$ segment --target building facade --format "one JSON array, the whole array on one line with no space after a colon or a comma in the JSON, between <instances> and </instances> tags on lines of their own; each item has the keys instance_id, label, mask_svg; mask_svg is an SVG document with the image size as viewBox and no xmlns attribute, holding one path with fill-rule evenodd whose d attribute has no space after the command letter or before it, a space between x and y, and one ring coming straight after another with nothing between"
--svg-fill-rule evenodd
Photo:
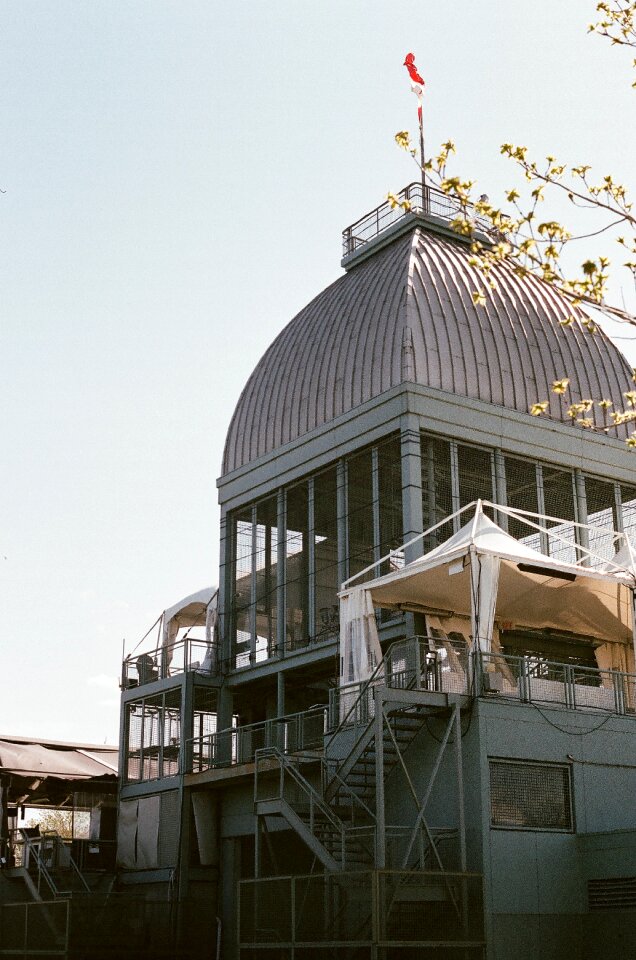
<instances>
[{"instance_id":1,"label":"building facade","mask_svg":"<svg viewBox=\"0 0 636 960\"><path fill-rule=\"evenodd\" d=\"M471 294L478 284L467 243L449 228L454 212L447 198L411 184L409 213L382 206L343 233L345 273L294 318L264 354L241 395L229 428L220 480L221 550L218 591L166 613L163 635L147 653L123 664L119 878L126 896L178 905L177 949L184 957L219 948L224 958L296 957L574 957L629 956L627 931L636 906L636 818L629 800L636 783L632 627L618 631L610 615L590 630L528 628L533 617L494 621L487 663L472 636L470 619L422 600L375 611L383 660L348 687L340 640L340 586L353 578L359 585L404 568L460 532L479 500L501 531L557 564L601 569L636 526L636 462L625 446L625 427L614 427L598 405L595 432L573 423L551 382L568 375L571 402L603 398L622 408L632 371L603 333L588 334L583 314L565 331L560 323L573 308L545 284L500 265L486 307L476 307ZM530 417L532 402L550 399L546 417Z\"/></svg>"}]
</instances>

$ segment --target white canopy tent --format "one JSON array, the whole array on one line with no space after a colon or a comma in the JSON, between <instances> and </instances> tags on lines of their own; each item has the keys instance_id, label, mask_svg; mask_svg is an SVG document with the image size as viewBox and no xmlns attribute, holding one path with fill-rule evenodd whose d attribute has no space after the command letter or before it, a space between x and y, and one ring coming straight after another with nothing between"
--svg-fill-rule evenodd
<instances>
[{"instance_id":1,"label":"white canopy tent","mask_svg":"<svg viewBox=\"0 0 636 960\"><path fill-rule=\"evenodd\" d=\"M375 607L440 615L470 617L474 647L484 652L490 651L495 618L520 627L566 631L610 641L633 642L634 592L636 585L636 559L629 544L600 570L580 563L562 562L545 555L513 538L484 513L482 501L478 501L472 518L456 533L438 547L399 570L358 586L346 587L341 593L341 685L367 679L371 672L369 665L378 659L380 646L375 621L368 612ZM366 650L352 650L351 645L365 642Z\"/></svg>"},{"instance_id":2,"label":"white canopy tent","mask_svg":"<svg viewBox=\"0 0 636 960\"><path fill-rule=\"evenodd\" d=\"M215 636L218 614L218 591L216 587L211 586L202 589L188 596L164 611L162 621L162 647L166 650L168 665L172 657L172 650L178 634L179 629L205 625L205 637L207 649L206 658L212 661L215 655L216 647ZM210 663L205 665L210 668L214 665Z\"/></svg>"}]
</instances>

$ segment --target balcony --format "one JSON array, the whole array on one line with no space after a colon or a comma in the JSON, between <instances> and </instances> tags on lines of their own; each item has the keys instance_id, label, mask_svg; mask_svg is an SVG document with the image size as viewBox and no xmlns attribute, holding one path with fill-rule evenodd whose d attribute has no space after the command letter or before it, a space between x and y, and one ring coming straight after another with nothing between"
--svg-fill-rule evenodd
<instances>
[{"instance_id":1,"label":"balcony","mask_svg":"<svg viewBox=\"0 0 636 960\"><path fill-rule=\"evenodd\" d=\"M145 685L160 679L166 679L188 672L192 672L209 677L216 674L217 666L216 646L200 639L186 637L172 644L159 646L152 649L132 652L122 663L121 687L124 690Z\"/></svg>"},{"instance_id":2,"label":"balcony","mask_svg":"<svg viewBox=\"0 0 636 960\"><path fill-rule=\"evenodd\" d=\"M481 653L478 662L478 689L483 696L558 707L573 710L592 710L630 716L636 715L636 675L609 669L597 669L564 663L531 656L521 657L498 653Z\"/></svg>"},{"instance_id":3,"label":"balcony","mask_svg":"<svg viewBox=\"0 0 636 960\"><path fill-rule=\"evenodd\" d=\"M397 194L397 204L393 204L387 200L352 224L344 229L342 235L342 265L347 266L371 243L400 221L406 221L415 215L424 216L432 222L447 226L459 215L465 216L468 210L458 201L432 186L423 187L422 182L412 182ZM484 219L475 216L474 223L481 233L487 233L491 227Z\"/></svg>"}]
</instances>

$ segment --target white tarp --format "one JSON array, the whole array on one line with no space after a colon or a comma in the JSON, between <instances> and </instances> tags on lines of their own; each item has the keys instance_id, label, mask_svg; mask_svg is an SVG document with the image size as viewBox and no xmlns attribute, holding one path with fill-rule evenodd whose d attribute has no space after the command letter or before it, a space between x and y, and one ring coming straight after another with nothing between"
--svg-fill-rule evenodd
<instances>
[{"instance_id":1,"label":"white tarp","mask_svg":"<svg viewBox=\"0 0 636 960\"><path fill-rule=\"evenodd\" d=\"M162 646L165 652L165 667L169 667L173 654L173 646L177 638L179 629L197 626L205 626L207 648L202 671L211 673L216 661L216 653L215 632L217 619L218 589L212 586L204 588L188 596L164 611L162 626Z\"/></svg>"},{"instance_id":2,"label":"white tarp","mask_svg":"<svg viewBox=\"0 0 636 960\"><path fill-rule=\"evenodd\" d=\"M355 587L342 598L340 616L340 686L363 682L369 678L382 658L382 653L379 641L373 602L368 590L363 587Z\"/></svg>"},{"instance_id":3,"label":"white tarp","mask_svg":"<svg viewBox=\"0 0 636 960\"><path fill-rule=\"evenodd\" d=\"M160 807L161 799L159 794L120 802L118 816L117 855L118 866L130 869L145 869L156 868L158 864L158 842Z\"/></svg>"},{"instance_id":4,"label":"white tarp","mask_svg":"<svg viewBox=\"0 0 636 960\"><path fill-rule=\"evenodd\" d=\"M473 599L471 606L471 622L472 634L476 641L476 648L484 652L490 652L491 648L501 562L500 557L489 554L481 554L473 550L470 555L471 590Z\"/></svg>"},{"instance_id":5,"label":"white tarp","mask_svg":"<svg viewBox=\"0 0 636 960\"><path fill-rule=\"evenodd\" d=\"M490 642L495 614L498 620L525 627L562 630L623 642L632 641L632 602L635 577L628 567L607 572L557 561L514 539L486 516L479 502L474 517L448 540L401 570L376 579L361 586L343 590L340 596L344 606L354 591L364 591L367 606L435 614L449 617L453 614L472 618L473 637L478 635L483 650Z\"/></svg>"}]
</instances>

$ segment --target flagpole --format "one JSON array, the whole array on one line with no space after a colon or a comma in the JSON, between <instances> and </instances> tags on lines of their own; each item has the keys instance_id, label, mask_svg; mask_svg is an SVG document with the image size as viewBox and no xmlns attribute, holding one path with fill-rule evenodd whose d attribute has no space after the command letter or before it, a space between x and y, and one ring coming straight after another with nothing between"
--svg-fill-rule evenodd
<instances>
[{"instance_id":1,"label":"flagpole","mask_svg":"<svg viewBox=\"0 0 636 960\"><path fill-rule=\"evenodd\" d=\"M422 196L422 208L424 213L428 212L428 201L425 170L424 135L423 124L423 95L425 84L424 80L419 73L415 64L415 57L413 53L407 53L404 64L407 69L411 83L412 91L416 94L418 101L418 112L420 159Z\"/></svg>"},{"instance_id":2,"label":"flagpole","mask_svg":"<svg viewBox=\"0 0 636 960\"><path fill-rule=\"evenodd\" d=\"M426 213L428 212L428 201L426 185L425 166L424 141L422 107L420 102L419 111L419 123L420 145L420 157L423 211Z\"/></svg>"}]
</instances>

